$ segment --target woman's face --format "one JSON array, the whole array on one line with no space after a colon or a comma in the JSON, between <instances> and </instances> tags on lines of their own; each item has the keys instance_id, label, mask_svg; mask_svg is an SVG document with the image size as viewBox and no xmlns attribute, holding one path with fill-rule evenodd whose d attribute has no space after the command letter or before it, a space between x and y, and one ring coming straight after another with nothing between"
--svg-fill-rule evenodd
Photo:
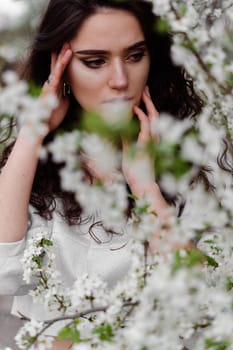
<instances>
[{"instance_id":1,"label":"woman's face","mask_svg":"<svg viewBox=\"0 0 233 350\"><path fill-rule=\"evenodd\" d=\"M71 87L73 94L83 109L88 110L93 110L100 113L119 103L132 112L134 106L140 103L142 92L147 82L150 63L149 55L142 30L138 21L133 15L128 12L123 10L107 9L101 9L98 13L93 15L86 19L77 34L70 42L70 46L73 53L72 59L67 69L67 80Z\"/></svg>"}]
</instances>

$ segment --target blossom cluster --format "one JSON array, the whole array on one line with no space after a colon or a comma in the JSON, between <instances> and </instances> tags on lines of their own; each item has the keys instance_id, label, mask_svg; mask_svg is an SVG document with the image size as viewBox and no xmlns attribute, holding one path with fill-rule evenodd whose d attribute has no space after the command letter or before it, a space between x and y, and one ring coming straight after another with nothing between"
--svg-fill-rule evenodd
<instances>
[{"instance_id":1,"label":"blossom cluster","mask_svg":"<svg viewBox=\"0 0 233 350\"><path fill-rule=\"evenodd\" d=\"M38 135L42 135L46 134L48 128L46 124L47 119L51 112L57 105L57 100L56 96L52 94L45 96L42 98L36 98L32 96L28 93L29 88L28 84L24 81L20 80L17 74L12 71L7 71L2 74L2 80L4 85L0 89L0 115L4 116L6 120L13 116L17 116L17 126L19 130L22 125L30 125L30 133L25 127L25 132L28 136L29 139L33 140L34 137ZM4 127L3 123L7 123L1 120L0 126Z\"/></svg>"}]
</instances>

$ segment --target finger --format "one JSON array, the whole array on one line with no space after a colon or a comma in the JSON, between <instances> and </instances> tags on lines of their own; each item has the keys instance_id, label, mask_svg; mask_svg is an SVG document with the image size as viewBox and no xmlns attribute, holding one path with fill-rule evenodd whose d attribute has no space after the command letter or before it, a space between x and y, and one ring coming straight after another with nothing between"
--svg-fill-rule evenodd
<instances>
[{"instance_id":1,"label":"finger","mask_svg":"<svg viewBox=\"0 0 233 350\"><path fill-rule=\"evenodd\" d=\"M150 139L150 122L147 116L138 106L134 106L134 111L138 118L140 123L140 131L138 137L138 144L143 144Z\"/></svg>"},{"instance_id":2,"label":"finger","mask_svg":"<svg viewBox=\"0 0 233 350\"><path fill-rule=\"evenodd\" d=\"M143 100L145 104L148 114L150 129L151 137L156 140L159 141L159 137L157 131L158 118L159 114L151 98L148 86L146 86L143 93Z\"/></svg>"},{"instance_id":3,"label":"finger","mask_svg":"<svg viewBox=\"0 0 233 350\"><path fill-rule=\"evenodd\" d=\"M62 48L60 52L59 53L53 52L52 51L51 58L51 73L55 68L56 64L59 58L63 57L67 49L69 49L69 47L68 43L65 43Z\"/></svg>"},{"instance_id":4,"label":"finger","mask_svg":"<svg viewBox=\"0 0 233 350\"><path fill-rule=\"evenodd\" d=\"M64 44L62 49L60 53L59 54L53 53L51 55L51 72L49 78L49 83L52 88L56 88L60 86L64 72L67 66L70 61L72 56L72 52L68 44Z\"/></svg>"},{"instance_id":5,"label":"finger","mask_svg":"<svg viewBox=\"0 0 233 350\"><path fill-rule=\"evenodd\" d=\"M156 108L155 107L153 102L151 98L148 86L146 86L143 92L142 97L144 103L148 114L148 118L151 119L157 117L158 117L159 114Z\"/></svg>"},{"instance_id":6,"label":"finger","mask_svg":"<svg viewBox=\"0 0 233 350\"><path fill-rule=\"evenodd\" d=\"M52 72L53 84L55 86L59 86L60 82L61 83L64 72L72 56L72 51L70 50L66 50L65 52L58 56L54 69Z\"/></svg>"},{"instance_id":7,"label":"finger","mask_svg":"<svg viewBox=\"0 0 233 350\"><path fill-rule=\"evenodd\" d=\"M58 56L58 54L54 52L51 54L51 62L50 71L52 72L54 70L55 66Z\"/></svg>"},{"instance_id":8,"label":"finger","mask_svg":"<svg viewBox=\"0 0 233 350\"><path fill-rule=\"evenodd\" d=\"M60 56L58 55L63 56L65 52L65 48L67 47L67 44L64 44L59 54L55 52L52 52L51 54L51 58L50 73L51 71L49 78L50 81L52 81L52 74L54 70L59 57Z\"/></svg>"}]
</instances>

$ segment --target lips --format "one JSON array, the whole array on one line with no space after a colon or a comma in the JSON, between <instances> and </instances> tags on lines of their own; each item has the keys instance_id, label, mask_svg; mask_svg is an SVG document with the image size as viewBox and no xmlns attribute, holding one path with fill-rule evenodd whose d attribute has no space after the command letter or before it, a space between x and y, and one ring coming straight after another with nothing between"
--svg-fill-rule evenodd
<instances>
[{"instance_id":1,"label":"lips","mask_svg":"<svg viewBox=\"0 0 233 350\"><path fill-rule=\"evenodd\" d=\"M106 104L116 103L127 102L132 101L133 98L129 97L114 97L116 98L107 99L109 100L105 100L101 103Z\"/></svg>"}]
</instances>

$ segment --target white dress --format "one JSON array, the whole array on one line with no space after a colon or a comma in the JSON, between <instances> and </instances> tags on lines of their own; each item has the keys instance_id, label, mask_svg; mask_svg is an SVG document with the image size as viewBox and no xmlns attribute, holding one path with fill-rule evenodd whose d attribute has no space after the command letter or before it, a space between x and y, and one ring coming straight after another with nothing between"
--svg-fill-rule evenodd
<instances>
[{"instance_id":1,"label":"white dress","mask_svg":"<svg viewBox=\"0 0 233 350\"><path fill-rule=\"evenodd\" d=\"M16 315L20 312L29 318L33 318L39 320L47 320L52 318L58 316L57 312L50 312L41 305L33 303L32 298L26 293L35 286L26 284L23 280L22 276L23 270L20 261L27 246L27 241L30 236L38 231L45 230L49 232L49 236L53 243L52 249L56 256L55 261L57 270L60 271L63 283L67 286L72 286L75 280L80 276L87 274L97 274L105 280L110 287L125 276L130 267L130 256L128 244L128 238L125 232L111 237L105 232L101 226L94 225L93 232L99 241L94 240L88 232L91 222L79 225L68 226L63 219L57 212L54 212L53 219L49 221L45 220L35 213L32 207L30 208L31 220L31 225L25 237L21 241L10 243L0 243L0 294L5 295L15 295L12 309L12 313ZM54 335L58 328L50 329L50 335ZM95 217L92 222L96 222Z\"/></svg>"}]
</instances>

